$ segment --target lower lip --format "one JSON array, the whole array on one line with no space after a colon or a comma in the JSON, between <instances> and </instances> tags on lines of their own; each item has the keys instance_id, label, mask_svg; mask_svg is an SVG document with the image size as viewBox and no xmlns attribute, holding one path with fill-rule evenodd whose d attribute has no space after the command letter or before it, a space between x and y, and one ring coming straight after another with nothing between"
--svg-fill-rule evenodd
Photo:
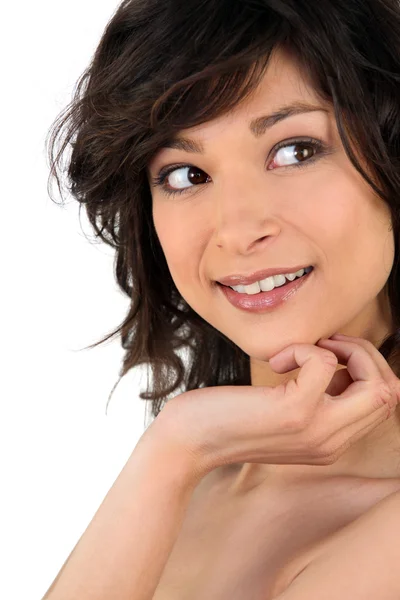
<instances>
[{"instance_id":1,"label":"lower lip","mask_svg":"<svg viewBox=\"0 0 400 600\"><path fill-rule=\"evenodd\" d=\"M279 306L290 300L309 279L314 272L314 268L311 272L283 286L280 286L268 292L261 292L257 294L251 295L242 294L235 291L229 287L218 284L219 287L231 304L236 307L245 311L258 313L261 312L266 312Z\"/></svg>"}]
</instances>

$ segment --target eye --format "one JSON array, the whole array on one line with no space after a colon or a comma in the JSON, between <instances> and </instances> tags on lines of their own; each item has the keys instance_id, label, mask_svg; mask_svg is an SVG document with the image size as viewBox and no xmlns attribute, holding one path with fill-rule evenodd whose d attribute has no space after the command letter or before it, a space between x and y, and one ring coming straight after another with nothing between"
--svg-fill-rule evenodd
<instances>
[{"instance_id":1,"label":"eye","mask_svg":"<svg viewBox=\"0 0 400 600\"><path fill-rule=\"evenodd\" d=\"M315 154L317 149L314 143L300 141L290 145L281 146L276 149L275 157L272 163L278 166L291 166L293 159L303 162L309 161ZM269 165L267 169L270 170L274 168Z\"/></svg>"},{"instance_id":2,"label":"eye","mask_svg":"<svg viewBox=\"0 0 400 600\"><path fill-rule=\"evenodd\" d=\"M313 163L320 158L327 155L333 151L321 141L313 138L301 138L303 139L286 140L279 143L273 149L273 159L268 165L267 170L274 170L277 168L304 168ZM156 177L151 180L154 187L160 186L165 194L170 195L178 194L186 192L193 187L197 187L201 184L209 183L211 179L205 172L196 166L185 164L175 164L163 168Z\"/></svg>"},{"instance_id":3,"label":"eye","mask_svg":"<svg viewBox=\"0 0 400 600\"><path fill-rule=\"evenodd\" d=\"M169 186L175 189L185 189L191 185L190 184L194 185L199 184L206 183L211 179L205 172L198 168L194 166L184 166L179 168L174 168L170 173L166 175L166 180L168 177L168 182ZM189 186L187 184L189 181Z\"/></svg>"}]
</instances>

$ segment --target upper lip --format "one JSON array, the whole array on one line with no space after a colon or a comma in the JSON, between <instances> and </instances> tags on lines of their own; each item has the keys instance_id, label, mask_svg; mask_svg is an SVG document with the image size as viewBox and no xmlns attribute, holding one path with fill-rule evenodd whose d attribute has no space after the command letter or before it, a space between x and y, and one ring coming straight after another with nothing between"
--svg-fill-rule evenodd
<instances>
[{"instance_id":1,"label":"upper lip","mask_svg":"<svg viewBox=\"0 0 400 600\"><path fill-rule=\"evenodd\" d=\"M260 281L266 278L274 275L283 274L294 273L298 271L303 268L303 269L307 268L312 265L299 265L301 266L289 267L280 267L268 269L261 270L254 272L249 275L242 275L236 274L224 277L218 279L217 282L227 286L245 285L249 285L258 281Z\"/></svg>"}]
</instances>

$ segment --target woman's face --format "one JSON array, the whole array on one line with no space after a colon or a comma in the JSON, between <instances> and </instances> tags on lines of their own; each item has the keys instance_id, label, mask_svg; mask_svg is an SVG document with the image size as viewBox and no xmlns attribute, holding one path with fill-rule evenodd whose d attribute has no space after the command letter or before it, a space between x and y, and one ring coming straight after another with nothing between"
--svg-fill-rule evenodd
<instances>
[{"instance_id":1,"label":"woman's face","mask_svg":"<svg viewBox=\"0 0 400 600\"><path fill-rule=\"evenodd\" d=\"M292 60L286 55L276 53L259 87L251 97L229 114L202 125L180 132L179 138L188 138L202 146L202 153L173 148L162 148L149 165L149 176L154 179L165 166L185 163L166 177L165 187L184 191L170 196L160 186L151 185L154 225L176 287L193 310L226 336L252 358L252 365L267 367L264 362L291 343L314 343L339 331L375 341L387 333L390 326L384 287L393 265L394 243L389 209L360 176L347 157L339 136L332 108L321 103ZM249 313L232 306L215 281L232 274L248 274L258 270L284 266L309 265L315 268L309 280L292 298L272 310L261 313ZM249 129L249 122L258 117L271 114L283 106L295 102L318 105L322 110L297 114L272 124L264 133L256 135ZM297 146L291 138L311 138L324 145L322 151ZM286 148L275 150L276 144L288 140Z\"/></svg>"}]
</instances>

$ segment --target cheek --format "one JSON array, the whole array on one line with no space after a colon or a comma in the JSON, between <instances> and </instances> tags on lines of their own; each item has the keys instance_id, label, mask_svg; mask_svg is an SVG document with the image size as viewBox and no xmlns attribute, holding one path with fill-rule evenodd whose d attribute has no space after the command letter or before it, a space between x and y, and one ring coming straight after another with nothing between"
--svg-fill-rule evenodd
<instances>
[{"instance_id":1,"label":"cheek","mask_svg":"<svg viewBox=\"0 0 400 600\"><path fill-rule=\"evenodd\" d=\"M367 296L379 293L389 276L394 258L394 242L393 233L390 229L391 224L390 209L371 189L359 174L343 165L340 169L333 168L328 175L326 170L319 186L318 181L314 181L312 203L307 202L306 222L303 217L304 230L309 238L313 240L321 257L321 264L325 277L337 288L353 290L355 285L359 291L364 290Z\"/></svg>"},{"instance_id":2,"label":"cheek","mask_svg":"<svg viewBox=\"0 0 400 600\"><path fill-rule=\"evenodd\" d=\"M359 267L361 274L364 274L366 280L371 277L379 284L383 286L389 276L391 270L393 265L395 249L393 231L391 231L391 220L389 207L370 190L368 196L367 193L357 199L358 211L358 221L354 223L353 239L352 244L354 248L354 258L352 262Z\"/></svg>"},{"instance_id":3,"label":"cheek","mask_svg":"<svg viewBox=\"0 0 400 600\"><path fill-rule=\"evenodd\" d=\"M195 239L193 228L183 222L182 215L174 217L173 213L166 207L153 209L153 220L155 229L172 277L178 289L182 294L180 283L185 281L185 276L189 276L193 269L193 262L196 256ZM192 269L188 268L192 263Z\"/></svg>"}]
</instances>

